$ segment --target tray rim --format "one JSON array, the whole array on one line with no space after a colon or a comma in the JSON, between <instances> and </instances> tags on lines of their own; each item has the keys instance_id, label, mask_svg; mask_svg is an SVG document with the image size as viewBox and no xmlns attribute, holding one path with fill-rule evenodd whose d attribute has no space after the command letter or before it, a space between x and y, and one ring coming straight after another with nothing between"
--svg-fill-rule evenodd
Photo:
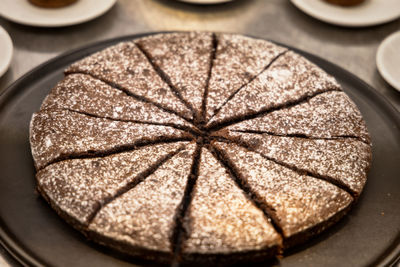
<instances>
[{"instance_id":1,"label":"tray rim","mask_svg":"<svg viewBox=\"0 0 400 267\"><path fill-rule=\"evenodd\" d=\"M75 61L93 53L93 52L88 53L84 51L91 50L99 51L99 49L107 47L120 42L132 40L151 35L163 33L185 32L187 31L158 31L154 32L148 32L132 34L96 41L67 51L45 61L24 74L12 83L4 90L0 94L0 114L6 106L9 100L17 96L24 89L24 85L31 80L41 79L33 74L37 72L44 71L54 65L60 64L59 62L70 57L74 58ZM308 52L270 39L247 34L241 34L249 37L269 41L294 51L305 57L314 63L316 61L323 62L325 66L323 67L316 63L315 64L327 72L332 69L341 73L350 79L363 86L363 92L374 99L376 105L379 106L386 116L397 123L397 129L400 130L400 114L384 95L380 93L370 85L354 74L339 66L321 57ZM0 216L0 243L11 256L23 265L38 266L48 266L48 264L43 263L28 251L29 249L22 246L14 241L12 232L6 230L7 228ZM400 232L394 237L394 241L377 260L371 264L374 266L391 266L400 260Z\"/></svg>"}]
</instances>

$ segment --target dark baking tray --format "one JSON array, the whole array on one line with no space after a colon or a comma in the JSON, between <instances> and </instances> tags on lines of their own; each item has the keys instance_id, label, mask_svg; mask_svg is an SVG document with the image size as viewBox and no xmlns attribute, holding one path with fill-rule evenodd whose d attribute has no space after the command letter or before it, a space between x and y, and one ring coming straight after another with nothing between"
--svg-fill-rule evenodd
<instances>
[{"instance_id":1,"label":"dark baking tray","mask_svg":"<svg viewBox=\"0 0 400 267\"><path fill-rule=\"evenodd\" d=\"M45 201L35 193L34 171L28 139L29 123L32 113L38 110L43 99L49 91L63 76L63 69L73 62L103 48L121 41L138 38L148 34L140 34L118 38L97 43L63 54L37 67L18 80L0 96L0 239L3 246L23 264L53 266L129 266L143 263L116 253L108 249L87 241L82 235L60 219ZM355 76L333 64L308 53L294 49L336 77L345 90L356 103L363 114L372 137L373 147L373 162L364 192L356 205L345 218L322 234L305 244L287 253L286 257L273 264L284 266L357 266L380 265L384 266L393 264L399 256L400 247L400 115L375 90Z\"/></svg>"}]
</instances>

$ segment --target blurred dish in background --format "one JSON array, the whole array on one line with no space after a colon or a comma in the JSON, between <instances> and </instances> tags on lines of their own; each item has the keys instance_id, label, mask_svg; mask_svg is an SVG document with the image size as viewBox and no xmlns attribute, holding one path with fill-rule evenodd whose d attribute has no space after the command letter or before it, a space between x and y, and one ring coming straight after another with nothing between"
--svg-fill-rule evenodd
<instances>
[{"instance_id":1,"label":"blurred dish in background","mask_svg":"<svg viewBox=\"0 0 400 267\"><path fill-rule=\"evenodd\" d=\"M0 9L0 16L4 17L4 18L17 23L31 26L46 27L57 27L68 26L86 22L100 16L110 9L116 2L116 0L81 0L71 5L60 8L52 9L36 7L26 0L0 0L2 5Z\"/></svg>"},{"instance_id":2,"label":"blurred dish in background","mask_svg":"<svg viewBox=\"0 0 400 267\"><path fill-rule=\"evenodd\" d=\"M367 0L361 4L349 7L345 7L332 4L322 0L291 0L292 3L303 12L315 18L328 23L341 26L352 27L362 27L376 25L388 22L396 19L400 17L400 0Z\"/></svg>"},{"instance_id":3,"label":"blurred dish in background","mask_svg":"<svg viewBox=\"0 0 400 267\"><path fill-rule=\"evenodd\" d=\"M378 70L381 75L391 86L400 91L400 31L397 31L386 38L380 45L377 52L376 61L377 66Z\"/></svg>"},{"instance_id":4,"label":"blurred dish in background","mask_svg":"<svg viewBox=\"0 0 400 267\"><path fill-rule=\"evenodd\" d=\"M10 37L6 31L0 26L0 77L6 72L10 65L12 57L13 51L13 45Z\"/></svg>"},{"instance_id":5,"label":"blurred dish in background","mask_svg":"<svg viewBox=\"0 0 400 267\"><path fill-rule=\"evenodd\" d=\"M197 4L217 4L229 2L234 0L179 0L177 1L183 2Z\"/></svg>"}]
</instances>

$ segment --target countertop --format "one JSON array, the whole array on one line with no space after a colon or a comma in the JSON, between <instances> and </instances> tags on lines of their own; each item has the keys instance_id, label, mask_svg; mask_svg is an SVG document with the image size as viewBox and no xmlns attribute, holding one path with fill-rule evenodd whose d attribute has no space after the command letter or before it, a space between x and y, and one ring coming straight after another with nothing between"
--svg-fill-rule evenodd
<instances>
[{"instance_id":1,"label":"countertop","mask_svg":"<svg viewBox=\"0 0 400 267\"><path fill-rule=\"evenodd\" d=\"M400 19L382 25L364 28L343 28L324 23L310 17L300 11L287 0L237 0L224 4L209 6L193 5L171 0L118 0L116 5L108 12L99 18L83 24L60 28L38 28L19 25L0 18L0 25L8 32L12 39L14 47L14 54L10 68L0 79L0 93L25 73L36 66L68 50L86 45L98 41L120 36L138 33L169 30L200 30L241 33L269 39L289 45L317 55L340 66L354 74L372 86L386 98L396 109L400 112L400 93L387 84L378 73L375 62L376 51L382 40L393 32L400 30ZM0 266L17 265L5 252L3 248L0 248Z\"/></svg>"}]
</instances>

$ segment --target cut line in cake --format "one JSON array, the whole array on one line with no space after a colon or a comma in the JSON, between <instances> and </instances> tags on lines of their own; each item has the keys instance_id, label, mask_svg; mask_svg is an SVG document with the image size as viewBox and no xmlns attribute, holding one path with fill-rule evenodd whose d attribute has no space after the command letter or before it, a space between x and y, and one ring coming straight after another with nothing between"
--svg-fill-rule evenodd
<instances>
[{"instance_id":1,"label":"cut line in cake","mask_svg":"<svg viewBox=\"0 0 400 267\"><path fill-rule=\"evenodd\" d=\"M134 42L123 42L100 51L73 64L65 70L65 74L78 73L87 74L125 92L133 97L146 102L150 102L161 108L180 115L189 120L193 119L193 114L182 102L165 82L164 82L146 57L136 45Z\"/></svg>"},{"instance_id":2,"label":"cut line in cake","mask_svg":"<svg viewBox=\"0 0 400 267\"><path fill-rule=\"evenodd\" d=\"M204 125L208 119L207 116L207 102L209 91L210 83L212 72L216 58L216 55L218 47L218 41L217 37L215 33L213 33L212 38L212 51L210 57L210 64L209 71L208 71L206 83L202 100L201 110L199 122L200 125Z\"/></svg>"},{"instance_id":3,"label":"cut line in cake","mask_svg":"<svg viewBox=\"0 0 400 267\"><path fill-rule=\"evenodd\" d=\"M184 149L186 142L179 142L175 143L162 144L140 147L133 150L117 153L102 157L97 157L81 159L71 159L49 165L39 171L36 177L39 189L53 205L56 205L65 211L64 217L76 223L76 227L84 230L101 208L141 182L161 165L173 156ZM82 186L88 186L93 189L91 193L82 191ZM133 167L137 158L141 160L140 164ZM153 153L159 153L158 157L154 157ZM111 169L107 167L111 165L117 169ZM63 192L61 195L55 192ZM77 194L73 197L72 198L72 194Z\"/></svg>"},{"instance_id":4,"label":"cut line in cake","mask_svg":"<svg viewBox=\"0 0 400 267\"><path fill-rule=\"evenodd\" d=\"M274 61L268 69L256 77L252 82L248 84L235 94L219 111L208 123L208 127L212 127L212 125L219 124L224 121L234 120L249 114L255 114L275 108L296 103L299 99L303 99L325 91L336 90L341 91L340 85L336 82L334 78L323 71L314 64L292 51L288 51ZM267 103L264 99L268 99Z\"/></svg>"},{"instance_id":5,"label":"cut line in cake","mask_svg":"<svg viewBox=\"0 0 400 267\"><path fill-rule=\"evenodd\" d=\"M191 200L184 218L185 234L181 246L181 256L186 261L204 262L205 256L220 264L228 264L230 259L223 259L217 254L229 252L236 255L232 257L251 260L269 257L273 254L279 252L282 241L281 237L269 221L262 210L258 208L243 190L236 183L232 177L230 171L209 151L210 147L202 146L198 174L191 196ZM258 255L254 256L254 250L258 250ZM221 210L230 211L222 214ZM211 247L206 244L213 244ZM199 249L197 244L201 244Z\"/></svg>"},{"instance_id":6,"label":"cut line in cake","mask_svg":"<svg viewBox=\"0 0 400 267\"><path fill-rule=\"evenodd\" d=\"M278 110L285 109L299 105L309 100L314 97L327 92L336 91L340 91L336 89L327 89L322 92L316 92L301 96L301 97L290 102L286 102L282 104L275 106L270 107L257 111L253 112L249 112L248 114L240 116L234 116L225 118L219 122L211 123L205 126L205 129L212 131L216 131L228 126L242 122L247 121L258 118Z\"/></svg>"},{"instance_id":7,"label":"cut line in cake","mask_svg":"<svg viewBox=\"0 0 400 267\"><path fill-rule=\"evenodd\" d=\"M367 144L371 143L367 128L361 114L358 110L356 106L344 92L334 90L318 94L294 105L290 105L282 108L273 110L260 115L254 118L233 124L225 129L232 131L267 133L276 135L287 136L293 136L315 138L356 138Z\"/></svg>"},{"instance_id":8,"label":"cut line in cake","mask_svg":"<svg viewBox=\"0 0 400 267\"><path fill-rule=\"evenodd\" d=\"M206 99L206 116L205 120L209 121L228 100L232 98L234 94L253 80L272 64L273 61L286 51L286 48L277 45L267 41L248 37L231 34L216 34L218 45L212 71L211 72L209 93L210 97Z\"/></svg>"},{"instance_id":9,"label":"cut line in cake","mask_svg":"<svg viewBox=\"0 0 400 267\"><path fill-rule=\"evenodd\" d=\"M311 177L304 173L298 173L284 166L279 165L257 153L250 151L235 144L228 144L220 142L214 142L213 147L217 149L221 156L237 176L238 181L251 196L260 207L264 209L279 230L283 237L283 248L286 249L308 238L306 229L313 227L319 226L324 230L324 221L332 219L339 215L334 211L341 210L346 210L354 200L350 194L336 186L328 182ZM311 188L318 188L320 191L316 196ZM290 208L293 202L297 203L297 208ZM274 168L269 168L270 165L274 165ZM250 168L243 168L246 166Z\"/></svg>"},{"instance_id":10,"label":"cut line in cake","mask_svg":"<svg viewBox=\"0 0 400 267\"><path fill-rule=\"evenodd\" d=\"M151 35L140 39L135 42L138 47L145 55L156 71L185 104L188 107L194 112L195 121L201 120L203 96L206 86L214 48L214 34L203 32L192 32L184 35L177 33Z\"/></svg>"},{"instance_id":11,"label":"cut line in cake","mask_svg":"<svg viewBox=\"0 0 400 267\"><path fill-rule=\"evenodd\" d=\"M145 259L160 260L157 256L162 258L164 262L172 261L174 244L172 238L175 227L176 214L180 208L181 202L184 197L185 188L191 172L191 165L193 161L193 155L196 145L192 143L166 161L140 183L110 203L98 212L91 222L88 227L88 237L97 240L102 240L112 244L111 246L124 251L128 244L128 248L136 247L134 254L139 255ZM115 227L107 227L111 224L115 224ZM155 199L155 196L163 196ZM158 220L162 216L164 220ZM156 254L151 252L156 250ZM121 222L116 225L115 222Z\"/></svg>"},{"instance_id":12,"label":"cut line in cake","mask_svg":"<svg viewBox=\"0 0 400 267\"><path fill-rule=\"evenodd\" d=\"M199 164L201 156L202 150L202 144L197 143L195 150L193 154L193 158L189 175L186 183L182 200L179 205L174 217L174 229L171 237L173 256L172 263L178 263L181 255L182 244L184 240L186 232L184 222L185 217L189 207L192 200L192 193L198 178Z\"/></svg>"},{"instance_id":13,"label":"cut line in cake","mask_svg":"<svg viewBox=\"0 0 400 267\"><path fill-rule=\"evenodd\" d=\"M31 127L38 130L30 133L30 140L32 153L35 160L35 165L36 169L40 169L49 164L72 157L80 157L90 155L97 155L107 153L114 151L129 150L137 145L170 140L190 140L194 137L187 132L166 126L150 125L138 123L122 122L105 119L91 117L74 112L63 110L45 110L34 114L31 121Z\"/></svg>"},{"instance_id":14,"label":"cut line in cake","mask_svg":"<svg viewBox=\"0 0 400 267\"><path fill-rule=\"evenodd\" d=\"M175 114L158 107L152 103L139 100L133 97L127 92L111 86L89 75L83 74L69 74L59 83L54 87L46 97L41 106L41 110L48 109L66 109L84 113L99 117L123 121L150 123L156 124L164 123L170 125L174 125L187 128L194 127L193 124Z\"/></svg>"}]
</instances>

